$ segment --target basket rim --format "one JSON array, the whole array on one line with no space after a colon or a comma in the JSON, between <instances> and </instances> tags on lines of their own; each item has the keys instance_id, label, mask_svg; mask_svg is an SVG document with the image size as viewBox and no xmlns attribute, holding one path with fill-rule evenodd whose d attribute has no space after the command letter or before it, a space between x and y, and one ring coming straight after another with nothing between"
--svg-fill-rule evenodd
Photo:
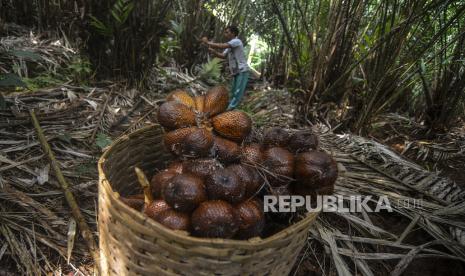
<instances>
[{"instance_id":1,"label":"basket rim","mask_svg":"<svg viewBox=\"0 0 465 276\"><path fill-rule=\"evenodd\" d=\"M145 219L146 223L155 231L160 232L164 235L176 240L189 242L192 243L218 245L251 246L264 246L286 237L312 221L314 221L319 214L319 212L307 212L304 218L280 231L268 237L264 238L256 237L246 240L223 239L219 238L201 238L188 235L183 231L174 231L166 227L152 219L148 219L146 215L131 208L119 200L120 194L114 191L104 173L103 166L108 157L115 145L123 142L140 133L156 127L162 127L158 124L153 124L139 129L129 134L125 134L117 138L105 151L99 159L98 163L99 183L99 194L103 188L109 191L108 195L121 206L118 206L133 216L139 216L140 219Z\"/></svg>"}]
</instances>

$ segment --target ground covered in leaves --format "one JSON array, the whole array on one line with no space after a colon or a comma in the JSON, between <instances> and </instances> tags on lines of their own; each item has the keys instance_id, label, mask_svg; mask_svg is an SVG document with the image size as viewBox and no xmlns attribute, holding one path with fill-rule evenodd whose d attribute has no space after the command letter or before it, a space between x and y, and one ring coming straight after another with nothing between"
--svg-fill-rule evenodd
<instances>
[{"instance_id":1,"label":"ground covered in leaves","mask_svg":"<svg viewBox=\"0 0 465 276\"><path fill-rule=\"evenodd\" d=\"M71 273L88 275L93 273L92 261L69 210L60 187L40 146L28 110L34 110L54 153L87 221L97 237L97 177L96 164L100 155L114 139L144 126L153 124L158 106L168 91L178 87L188 87L197 91L208 89L207 85L193 76L183 73L179 68L154 68L151 77L151 89L142 91L126 87L122 84L110 82L76 85L74 80L51 85L45 89L5 94L5 104L0 110L0 173L0 273L24 274ZM378 131L369 138L333 132L328 124L315 124L312 129L319 134L322 147L333 155L339 163L340 175L336 187L336 195L371 195L375 199L383 195L390 199L394 212L377 214L361 212L322 214L310 232L310 237L293 271L294 275L348 275L352 274L373 275L411 275L415 274L434 275L440 274L463 275L465 256L465 225L463 175L457 172L452 178L444 177L444 168L463 168L464 143L461 128L440 142L415 139L413 133L420 128L407 118L393 114L380 118ZM250 90L246 100L240 107L252 116L258 132L262 126L278 125L293 128L307 127L295 123L292 99L288 91L271 89L266 83L258 83ZM71 62L74 54L63 46L50 41L31 42L26 33L2 42L5 50L15 40L15 47L36 54L35 60L17 53L1 63L5 67L15 63L24 65L23 71L28 69L27 63L34 63L45 72ZM419 202L417 208L405 208L408 203Z\"/></svg>"}]
</instances>

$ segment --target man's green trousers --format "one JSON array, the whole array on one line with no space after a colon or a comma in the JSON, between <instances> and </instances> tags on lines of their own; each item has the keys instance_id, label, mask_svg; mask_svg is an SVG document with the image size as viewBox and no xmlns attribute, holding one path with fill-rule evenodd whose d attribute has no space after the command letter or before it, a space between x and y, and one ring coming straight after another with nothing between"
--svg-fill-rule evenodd
<instances>
[{"instance_id":1,"label":"man's green trousers","mask_svg":"<svg viewBox=\"0 0 465 276\"><path fill-rule=\"evenodd\" d=\"M237 74L233 77L231 89L230 94L230 98L231 100L229 104L228 109L229 110L235 109L240 102L244 95L244 94L247 84L249 76L249 72L247 70L246 72L242 72Z\"/></svg>"}]
</instances>

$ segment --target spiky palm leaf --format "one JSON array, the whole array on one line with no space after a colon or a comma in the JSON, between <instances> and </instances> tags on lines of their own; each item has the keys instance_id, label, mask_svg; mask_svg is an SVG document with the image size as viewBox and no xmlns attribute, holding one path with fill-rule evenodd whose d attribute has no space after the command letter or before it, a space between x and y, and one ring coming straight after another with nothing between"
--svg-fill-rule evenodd
<instances>
[{"instance_id":1,"label":"spiky palm leaf","mask_svg":"<svg viewBox=\"0 0 465 276\"><path fill-rule=\"evenodd\" d=\"M198 78L205 81L210 84L215 84L219 82L221 78L221 74L222 60L218 58L213 58L213 59L201 65L200 71L198 74Z\"/></svg>"}]
</instances>

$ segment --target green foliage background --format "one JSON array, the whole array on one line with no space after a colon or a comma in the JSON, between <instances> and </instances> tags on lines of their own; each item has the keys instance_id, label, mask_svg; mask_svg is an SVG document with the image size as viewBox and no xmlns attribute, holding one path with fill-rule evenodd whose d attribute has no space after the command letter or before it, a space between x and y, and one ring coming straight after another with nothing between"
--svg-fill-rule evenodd
<instances>
[{"instance_id":1,"label":"green foliage background","mask_svg":"<svg viewBox=\"0 0 465 276\"><path fill-rule=\"evenodd\" d=\"M239 36L249 49L253 37L258 37L261 44L258 51L251 52L251 66L263 73L262 77L279 86L284 85L295 92L296 115L303 121L314 120L311 110L332 103L341 111L333 122L358 133L368 132L375 117L386 112L401 112L413 117L437 131L445 131L457 123L457 118L464 117L465 61L465 2L457 0L394 0L390 1L372 0L349 1L339 0L245 0L233 1L217 0L207 1L193 0L157 1L109 0L84 2L76 9L73 1L59 0L59 5L45 4L38 0L26 1L3 0L0 4L0 14L6 21L33 26L40 30L58 30L82 49L86 56L67 68L74 81L83 82L89 77L126 79L138 86L143 86L148 73L153 66L176 66L183 67L207 80L218 81L221 63L207 59L208 53L198 40L204 35L216 41L223 41L222 32L225 26L236 24L241 31ZM17 86L27 86L32 89L68 79L62 75L47 74L20 81L12 75L3 74L0 83L15 82ZM28 52L13 53L33 61L39 58Z\"/></svg>"}]
</instances>

